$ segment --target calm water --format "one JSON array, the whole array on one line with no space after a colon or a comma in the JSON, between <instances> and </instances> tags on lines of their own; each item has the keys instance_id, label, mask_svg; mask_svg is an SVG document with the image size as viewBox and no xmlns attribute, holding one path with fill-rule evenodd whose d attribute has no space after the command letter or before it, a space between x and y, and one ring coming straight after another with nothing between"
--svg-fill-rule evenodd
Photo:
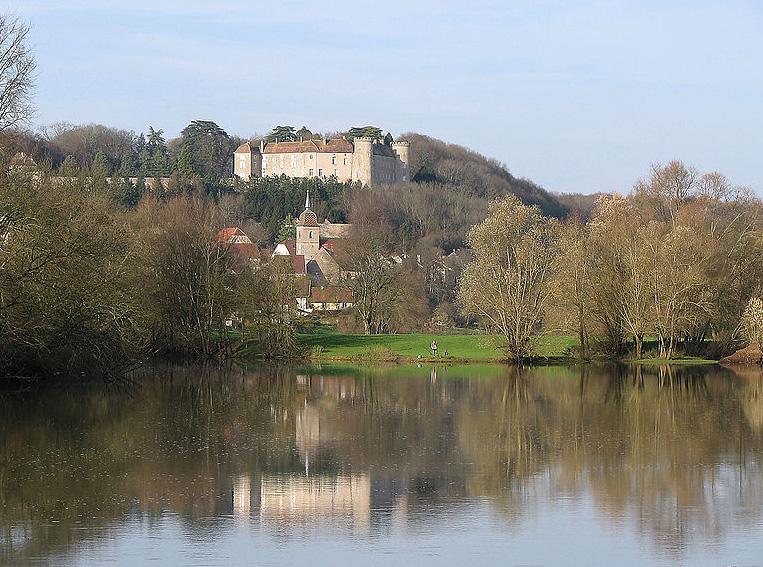
<instances>
[{"instance_id":1,"label":"calm water","mask_svg":"<svg viewBox=\"0 0 763 567\"><path fill-rule=\"evenodd\" d=\"M157 369L134 375L130 384L0 394L0 563L14 565L461 565L763 565L763 379L760 372L742 375L715 368L644 369L585 366L515 370L501 367L433 368L258 368L253 370Z\"/></svg>"}]
</instances>

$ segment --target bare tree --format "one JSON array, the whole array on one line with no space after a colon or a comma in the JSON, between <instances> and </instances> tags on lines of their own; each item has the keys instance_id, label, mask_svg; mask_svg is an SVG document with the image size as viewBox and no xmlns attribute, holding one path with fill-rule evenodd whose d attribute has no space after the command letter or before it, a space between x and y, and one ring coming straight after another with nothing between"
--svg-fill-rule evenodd
<instances>
[{"instance_id":1,"label":"bare tree","mask_svg":"<svg viewBox=\"0 0 763 567\"><path fill-rule=\"evenodd\" d=\"M541 215L538 208L523 205L516 196L510 195L504 199L491 204L489 217L469 232L468 240L477 258L462 271L458 298L465 315L478 315L492 328L504 336L509 359L518 361L531 355L533 350L533 335L538 333L551 295L550 274L558 253L558 223Z\"/></svg>"},{"instance_id":2,"label":"bare tree","mask_svg":"<svg viewBox=\"0 0 763 567\"><path fill-rule=\"evenodd\" d=\"M36 64L27 40L30 26L17 18L6 15L0 15L0 131L22 124L30 118L33 112L31 97L34 86Z\"/></svg>"}]
</instances>

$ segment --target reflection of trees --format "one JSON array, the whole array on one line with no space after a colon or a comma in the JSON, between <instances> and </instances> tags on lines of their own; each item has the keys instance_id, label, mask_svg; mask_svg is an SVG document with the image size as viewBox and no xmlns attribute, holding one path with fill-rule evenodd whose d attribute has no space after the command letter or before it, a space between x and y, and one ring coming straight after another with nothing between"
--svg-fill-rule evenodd
<instances>
[{"instance_id":1,"label":"reflection of trees","mask_svg":"<svg viewBox=\"0 0 763 567\"><path fill-rule=\"evenodd\" d=\"M750 518L739 517L738 510L758 510L763 500L759 463L750 459L761 450L760 436L753 436L738 418L739 408L735 401L737 386L725 376L707 377L705 370L669 367L652 370L628 367L599 370L584 366L577 381L542 378L536 371L529 377L506 376L502 399L483 397L489 405L482 414L462 413L458 438L477 467L469 476L469 492L498 498L507 513L516 514L516 497L532 492L552 498L572 494L591 493L603 513L615 520L630 516L670 546L680 546L686 534L699 533L701 537L713 538Z\"/></svg>"},{"instance_id":2,"label":"reflection of trees","mask_svg":"<svg viewBox=\"0 0 763 567\"><path fill-rule=\"evenodd\" d=\"M23 563L25 558L52 556L138 512L154 519L171 510L192 530L201 516L255 513L263 517L263 503L273 509L273 487L318 510L330 521L347 516L377 532L396 517L428 518L420 509L449 509L439 503L472 497L489 501L506 520L518 521L545 499L591 496L604 515L615 521L628 517L667 546L680 548L683 537L719 538L742 523L759 521L763 502L763 476L760 469L763 378L687 368L581 367L462 369L439 368L435 381L429 369L406 367L296 373L287 367L267 366L248 371L211 369L156 369L144 372L120 388L94 387L28 396L22 405L7 397L0 407L0 530L0 563ZM282 510L276 517L304 521L305 513ZM357 486L363 487L351 504L344 486Z\"/></svg>"}]
</instances>

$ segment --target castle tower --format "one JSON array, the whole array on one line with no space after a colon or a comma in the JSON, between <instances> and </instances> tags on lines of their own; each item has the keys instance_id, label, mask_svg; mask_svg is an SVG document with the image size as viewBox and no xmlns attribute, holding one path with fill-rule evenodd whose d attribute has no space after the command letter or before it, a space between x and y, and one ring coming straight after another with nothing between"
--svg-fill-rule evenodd
<instances>
[{"instance_id":1,"label":"castle tower","mask_svg":"<svg viewBox=\"0 0 763 567\"><path fill-rule=\"evenodd\" d=\"M406 141L400 142L393 142L391 146L393 150L397 155L399 159L396 161L395 170L395 182L407 182L410 180L409 167L409 148L410 144Z\"/></svg>"},{"instance_id":2,"label":"castle tower","mask_svg":"<svg viewBox=\"0 0 763 567\"><path fill-rule=\"evenodd\" d=\"M300 215L297 224L296 255L304 255L306 264L316 256L320 248L320 228L318 223L316 214L310 209L309 189L306 196L305 209Z\"/></svg>"},{"instance_id":3,"label":"castle tower","mask_svg":"<svg viewBox=\"0 0 763 567\"><path fill-rule=\"evenodd\" d=\"M354 149L352 160L352 181L359 181L365 185L370 185L372 181L373 153L373 140L369 137L357 137L353 139Z\"/></svg>"},{"instance_id":4,"label":"castle tower","mask_svg":"<svg viewBox=\"0 0 763 567\"><path fill-rule=\"evenodd\" d=\"M239 146L234 153L234 174L238 177L247 180L253 177L261 177L261 154L256 148L252 148L250 143L247 142Z\"/></svg>"}]
</instances>

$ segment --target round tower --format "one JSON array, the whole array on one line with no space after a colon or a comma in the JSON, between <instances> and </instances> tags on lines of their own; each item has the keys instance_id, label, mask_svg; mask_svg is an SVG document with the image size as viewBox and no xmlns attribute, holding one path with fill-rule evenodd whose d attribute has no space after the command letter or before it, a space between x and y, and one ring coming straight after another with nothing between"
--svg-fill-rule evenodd
<instances>
[{"instance_id":1,"label":"round tower","mask_svg":"<svg viewBox=\"0 0 763 567\"><path fill-rule=\"evenodd\" d=\"M393 142L391 146L394 152L397 154L398 158L395 165L395 170L396 182L409 182L409 142L405 141L400 142Z\"/></svg>"},{"instance_id":2,"label":"round tower","mask_svg":"<svg viewBox=\"0 0 763 567\"><path fill-rule=\"evenodd\" d=\"M352 181L359 181L365 185L370 185L372 180L372 175L373 159L372 155L373 149L373 139L369 137L356 137L353 141L354 148L352 162Z\"/></svg>"},{"instance_id":3,"label":"round tower","mask_svg":"<svg viewBox=\"0 0 763 567\"><path fill-rule=\"evenodd\" d=\"M305 209L299 216L296 231L296 255L304 255L306 264L316 256L320 248L320 228L318 223L317 216L310 208L309 193L308 189L305 205Z\"/></svg>"}]
</instances>

